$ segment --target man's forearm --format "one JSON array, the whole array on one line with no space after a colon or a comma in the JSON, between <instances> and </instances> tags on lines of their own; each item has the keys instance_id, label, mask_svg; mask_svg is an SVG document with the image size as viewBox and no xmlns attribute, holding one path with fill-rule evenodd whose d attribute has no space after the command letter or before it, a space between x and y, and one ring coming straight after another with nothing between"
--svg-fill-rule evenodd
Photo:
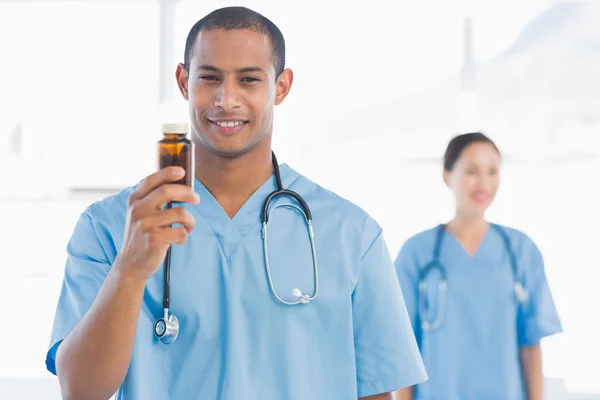
<instances>
[{"instance_id":1,"label":"man's forearm","mask_svg":"<svg viewBox=\"0 0 600 400\"><path fill-rule=\"evenodd\" d=\"M543 396L543 378L542 365L541 348L539 344L538 345L522 347L520 350L520 355L522 370L526 387L527 399L530 400L542 400Z\"/></svg>"},{"instance_id":2,"label":"man's forearm","mask_svg":"<svg viewBox=\"0 0 600 400\"><path fill-rule=\"evenodd\" d=\"M100 290L94 303L80 322L59 346L56 359L56 367L63 398L68 399L109 399L118 389L125 377L130 363L146 281L120 274L118 269L113 266Z\"/></svg>"}]
</instances>

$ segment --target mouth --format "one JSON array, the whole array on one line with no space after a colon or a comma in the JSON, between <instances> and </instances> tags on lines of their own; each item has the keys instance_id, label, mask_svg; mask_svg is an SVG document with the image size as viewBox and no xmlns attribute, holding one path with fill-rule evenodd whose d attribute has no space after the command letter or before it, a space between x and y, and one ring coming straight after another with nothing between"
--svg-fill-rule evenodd
<instances>
[{"instance_id":1,"label":"mouth","mask_svg":"<svg viewBox=\"0 0 600 400\"><path fill-rule=\"evenodd\" d=\"M240 132L245 128L249 121L240 119L208 119L208 123L213 129L219 133L226 135L231 135L236 134Z\"/></svg>"},{"instance_id":2,"label":"mouth","mask_svg":"<svg viewBox=\"0 0 600 400\"><path fill-rule=\"evenodd\" d=\"M490 195L488 193L484 192L475 192L472 196L472 198L476 203L481 204L486 204L488 203L490 199Z\"/></svg>"}]
</instances>

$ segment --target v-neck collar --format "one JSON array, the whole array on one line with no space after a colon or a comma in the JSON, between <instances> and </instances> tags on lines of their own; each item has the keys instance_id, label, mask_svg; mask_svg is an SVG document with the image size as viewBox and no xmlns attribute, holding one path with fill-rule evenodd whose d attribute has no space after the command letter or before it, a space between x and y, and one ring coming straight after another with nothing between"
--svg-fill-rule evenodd
<instances>
[{"instance_id":1,"label":"v-neck collar","mask_svg":"<svg viewBox=\"0 0 600 400\"><path fill-rule=\"evenodd\" d=\"M233 218L230 218L220 204L201 182L195 177L195 190L200 196L200 203L196 208L213 232L219 243L226 257L229 259L235 250L244 238L261 219L261 212L265 199L269 194L277 189L277 186L274 174L271 174L269 178L260 186L242 206L238 211ZM297 178L297 174L285 163L280 165L280 173L283 187L288 188Z\"/></svg>"},{"instance_id":2,"label":"v-neck collar","mask_svg":"<svg viewBox=\"0 0 600 400\"><path fill-rule=\"evenodd\" d=\"M468 251L460 240L451 232L444 226L441 228L444 229L444 234L451 238L452 241L459 247L461 251L465 256L471 260L475 260L479 258L479 254L481 253L483 246L487 240L487 239L490 234L491 228L491 224L488 224L486 230L482 236L475 250L472 254Z\"/></svg>"}]
</instances>

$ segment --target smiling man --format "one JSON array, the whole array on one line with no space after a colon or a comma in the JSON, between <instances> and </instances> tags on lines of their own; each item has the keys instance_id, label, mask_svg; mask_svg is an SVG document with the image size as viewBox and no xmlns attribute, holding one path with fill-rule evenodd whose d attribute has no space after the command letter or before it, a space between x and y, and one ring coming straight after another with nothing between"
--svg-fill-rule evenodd
<instances>
[{"instance_id":1,"label":"smiling man","mask_svg":"<svg viewBox=\"0 0 600 400\"><path fill-rule=\"evenodd\" d=\"M293 72L285 67L285 44L281 32L270 20L247 8L229 7L212 12L193 26L187 40L183 64L178 65L176 76L181 93L188 102L192 136L196 151L195 190L172 183L181 178L181 171L174 169L159 170L136 185L89 206L80 217L68 246L68 257L47 359L47 368L58 376L64 399L107 399L116 392L117 399L346 400L361 398L390 399L392 391L422 382L426 377L395 271L379 225L363 210L307 179L286 164L279 165L271 150L274 108L285 100L293 84ZM178 339L167 345L155 329L155 321L163 314L164 258L172 244L170 309L179 319ZM180 202L180 207L164 208L168 202ZM285 195L269 196L282 188Z\"/></svg>"}]
</instances>

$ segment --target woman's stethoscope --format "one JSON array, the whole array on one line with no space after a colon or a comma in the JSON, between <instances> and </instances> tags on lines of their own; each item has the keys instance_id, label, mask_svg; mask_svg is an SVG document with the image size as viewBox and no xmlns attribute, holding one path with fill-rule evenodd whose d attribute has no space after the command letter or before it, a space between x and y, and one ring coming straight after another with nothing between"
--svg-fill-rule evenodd
<instances>
[{"instance_id":1,"label":"woman's stethoscope","mask_svg":"<svg viewBox=\"0 0 600 400\"><path fill-rule=\"evenodd\" d=\"M426 265L420 272L419 277L418 289L419 293L419 314L422 331L432 331L440 329L445 313L447 290L447 281L446 270L440 262L440 253L445 231L445 226L441 224L438 228L433 255L433 260ZM512 248L509 237L501 227L495 224L490 224L502 237L507 251L509 255L511 266L514 285L514 294L519 303L525 303L528 298L528 293L518 278L518 274L516 256ZM427 314L427 295L428 291L427 284L427 275L434 270L438 270L440 275L440 281L438 285L438 307L435 320L431 322L426 318Z\"/></svg>"},{"instance_id":2,"label":"woman's stethoscope","mask_svg":"<svg viewBox=\"0 0 600 400\"><path fill-rule=\"evenodd\" d=\"M309 207L303 198L295 192L283 188L278 163L274 153L272 153L272 162L277 186L276 190L268 195L264 202L262 210L262 234L266 272L271 292L277 301L285 305L307 304L316 298L318 293L318 267L315 242L315 237L312 225L312 216ZM281 298L278 294L273 283L268 255L267 234L267 225L270 214L274 209L279 207L283 207L292 208L302 214L306 222L312 251L314 280L314 291L312 296L305 295L297 288L292 289L292 295L298 299L291 301L287 301ZM170 274L171 246L167 252L165 261L164 276L164 295L163 302L164 316L156 321L154 328L155 335L165 344L169 344L175 341L179 332L179 322L176 316L169 312L170 300ZM295 199L300 205L300 207L292 204L278 204L269 211L269 206L272 200L280 196L289 196Z\"/></svg>"}]
</instances>

